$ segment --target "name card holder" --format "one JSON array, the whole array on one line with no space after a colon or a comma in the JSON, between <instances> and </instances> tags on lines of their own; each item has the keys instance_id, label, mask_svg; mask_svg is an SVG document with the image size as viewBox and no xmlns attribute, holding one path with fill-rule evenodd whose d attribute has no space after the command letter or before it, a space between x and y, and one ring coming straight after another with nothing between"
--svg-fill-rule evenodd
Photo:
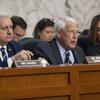
<instances>
[{"instance_id":1,"label":"name card holder","mask_svg":"<svg viewBox=\"0 0 100 100\"><path fill-rule=\"evenodd\" d=\"M38 67L43 66L39 60L16 60L15 62L15 66L18 67Z\"/></svg>"},{"instance_id":2,"label":"name card holder","mask_svg":"<svg viewBox=\"0 0 100 100\"><path fill-rule=\"evenodd\" d=\"M96 63L100 64L100 56L86 56L86 59L89 64L98 64Z\"/></svg>"}]
</instances>

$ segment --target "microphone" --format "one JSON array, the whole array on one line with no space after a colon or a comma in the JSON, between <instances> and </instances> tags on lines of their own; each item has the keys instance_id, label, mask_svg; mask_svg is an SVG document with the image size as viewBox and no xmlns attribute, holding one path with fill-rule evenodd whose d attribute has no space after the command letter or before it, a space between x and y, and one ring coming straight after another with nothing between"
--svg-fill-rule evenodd
<instances>
[{"instance_id":1,"label":"microphone","mask_svg":"<svg viewBox=\"0 0 100 100\"><path fill-rule=\"evenodd\" d=\"M42 65L44 67L45 67L49 65L50 65L46 59L44 58L39 57L38 59Z\"/></svg>"}]
</instances>

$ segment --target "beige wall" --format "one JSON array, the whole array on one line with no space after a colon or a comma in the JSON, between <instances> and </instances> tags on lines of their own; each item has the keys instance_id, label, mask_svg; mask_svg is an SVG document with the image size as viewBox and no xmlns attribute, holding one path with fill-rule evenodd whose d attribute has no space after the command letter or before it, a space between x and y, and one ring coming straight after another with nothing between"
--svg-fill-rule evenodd
<instances>
[{"instance_id":1,"label":"beige wall","mask_svg":"<svg viewBox=\"0 0 100 100\"><path fill-rule=\"evenodd\" d=\"M82 30L86 28L89 28L89 23L90 25L91 20L95 15L100 13L100 0L0 0L0 11L3 11L8 12L11 16L14 15L18 15L24 18L28 24L27 34L28 32L27 36L31 36L33 29L37 21L43 17L52 17L56 19L58 17L62 16L69 15L75 18L79 23L81 25L80 30Z\"/></svg>"}]
</instances>

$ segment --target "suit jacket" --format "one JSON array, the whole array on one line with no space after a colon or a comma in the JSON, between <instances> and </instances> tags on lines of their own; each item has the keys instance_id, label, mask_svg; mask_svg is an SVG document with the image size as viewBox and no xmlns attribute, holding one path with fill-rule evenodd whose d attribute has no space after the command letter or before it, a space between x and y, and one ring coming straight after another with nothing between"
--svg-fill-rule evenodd
<instances>
[{"instance_id":1,"label":"suit jacket","mask_svg":"<svg viewBox=\"0 0 100 100\"><path fill-rule=\"evenodd\" d=\"M10 57L14 55L20 51L22 50L22 48L20 44L14 41L11 42L7 44L7 48L8 56Z\"/></svg>"},{"instance_id":2,"label":"suit jacket","mask_svg":"<svg viewBox=\"0 0 100 100\"><path fill-rule=\"evenodd\" d=\"M100 56L100 45L99 44L97 45L92 45L87 48L85 52L86 56Z\"/></svg>"},{"instance_id":3,"label":"suit jacket","mask_svg":"<svg viewBox=\"0 0 100 100\"><path fill-rule=\"evenodd\" d=\"M91 50L90 46L91 48L92 46L92 45L88 38L88 36L84 35L80 35L78 39L78 43L77 41L78 46L79 46L83 49L86 56L88 55L88 54ZM89 50L87 49L90 48Z\"/></svg>"},{"instance_id":4,"label":"suit jacket","mask_svg":"<svg viewBox=\"0 0 100 100\"><path fill-rule=\"evenodd\" d=\"M72 52L74 56L75 62L76 63L78 64L87 63L85 57L84 51L82 50L83 49L77 46L75 47L77 48L72 49ZM53 40L49 42L51 46L51 47L53 50L53 54L56 60L56 63L59 64L63 64L63 63L59 49L56 42L56 39L53 39Z\"/></svg>"},{"instance_id":5,"label":"suit jacket","mask_svg":"<svg viewBox=\"0 0 100 100\"><path fill-rule=\"evenodd\" d=\"M7 45L7 49L8 57L12 57L14 55L18 52L22 50L21 45L13 41L11 43L10 41ZM4 62L2 63L0 59L0 67L1 67L6 63Z\"/></svg>"},{"instance_id":6,"label":"suit jacket","mask_svg":"<svg viewBox=\"0 0 100 100\"><path fill-rule=\"evenodd\" d=\"M88 36L81 35L78 40L78 43L77 44L81 47L82 47L84 51L86 56L100 56L100 44L99 43L97 44L92 44L89 39Z\"/></svg>"},{"instance_id":7,"label":"suit jacket","mask_svg":"<svg viewBox=\"0 0 100 100\"><path fill-rule=\"evenodd\" d=\"M53 65L51 64L55 65L56 63L56 61L53 55L53 51L48 42L45 42L37 39L31 38L24 38L24 39L20 41L21 46L22 44L23 49L28 50L29 50L35 55L31 58L34 59L39 59L37 58L42 57L46 59L49 63L49 64Z\"/></svg>"}]
</instances>

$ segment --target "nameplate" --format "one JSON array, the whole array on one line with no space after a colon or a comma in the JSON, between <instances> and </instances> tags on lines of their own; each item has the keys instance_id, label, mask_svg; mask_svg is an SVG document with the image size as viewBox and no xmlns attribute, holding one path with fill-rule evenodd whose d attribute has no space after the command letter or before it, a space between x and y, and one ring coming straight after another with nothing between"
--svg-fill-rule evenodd
<instances>
[{"instance_id":1,"label":"nameplate","mask_svg":"<svg viewBox=\"0 0 100 100\"><path fill-rule=\"evenodd\" d=\"M100 63L100 56L86 56L86 59L89 64L94 64L92 63L96 64L94 63Z\"/></svg>"},{"instance_id":2,"label":"nameplate","mask_svg":"<svg viewBox=\"0 0 100 100\"><path fill-rule=\"evenodd\" d=\"M38 60L23 60L25 61L21 60L16 60L15 62L15 66L18 67L38 67L42 66L41 62Z\"/></svg>"}]
</instances>

